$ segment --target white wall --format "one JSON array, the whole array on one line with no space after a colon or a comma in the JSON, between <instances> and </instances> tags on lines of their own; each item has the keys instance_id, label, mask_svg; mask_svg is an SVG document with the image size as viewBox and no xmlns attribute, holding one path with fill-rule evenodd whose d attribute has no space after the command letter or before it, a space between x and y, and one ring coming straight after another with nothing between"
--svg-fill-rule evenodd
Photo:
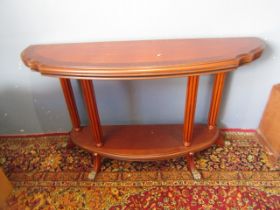
<instances>
[{"instance_id":1,"label":"white wall","mask_svg":"<svg viewBox=\"0 0 280 210\"><path fill-rule=\"evenodd\" d=\"M226 85L224 100L220 117L221 126L235 128L256 128L272 85L280 81L280 20L279 16L280 2L276 0L237 0L233 1L215 0L208 1L196 0L91 0L85 1L63 0L30 0L26 1L16 0L0 0L0 134L15 133L52 132L69 130L71 126L62 96L58 80L54 78L44 77L24 67L20 59L20 52L30 44L41 43L76 42L114 40L159 39L171 38L249 36L256 36L266 40L267 48L262 58L253 63L240 68L231 74ZM166 79L150 81L98 81L95 85L102 123L175 123L182 122L186 83L185 79ZM206 121L209 104L209 94L211 87L212 79L208 77L203 77L200 82L199 103L197 109L196 121ZM84 123L86 116L77 83L74 83L75 93L78 98L79 110Z\"/></svg>"}]
</instances>

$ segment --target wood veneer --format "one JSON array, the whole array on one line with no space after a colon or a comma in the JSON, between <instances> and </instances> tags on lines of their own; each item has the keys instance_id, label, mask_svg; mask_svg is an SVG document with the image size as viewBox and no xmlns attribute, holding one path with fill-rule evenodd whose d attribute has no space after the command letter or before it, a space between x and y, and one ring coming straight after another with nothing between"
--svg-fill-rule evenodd
<instances>
[{"instance_id":1,"label":"wood veneer","mask_svg":"<svg viewBox=\"0 0 280 210\"><path fill-rule=\"evenodd\" d=\"M219 73L215 75L215 76L213 88L212 95L211 104L208 117L208 125L211 130L214 127L216 127L218 114L220 107L222 96L226 74L227 73Z\"/></svg>"},{"instance_id":2,"label":"wood veneer","mask_svg":"<svg viewBox=\"0 0 280 210\"><path fill-rule=\"evenodd\" d=\"M219 129L215 128L210 131L206 125L195 125L193 130L192 147L185 147L182 140L183 138L183 125L108 125L106 126L102 126L103 134L103 147L97 147L92 139L96 138L92 134L88 126L82 128L80 132L72 131L70 135L73 142L77 145L91 152L99 154L106 157L123 160L139 161L143 161L165 159L177 157L185 155L191 152L196 152L209 147L216 141L219 135Z\"/></svg>"},{"instance_id":3,"label":"wood veneer","mask_svg":"<svg viewBox=\"0 0 280 210\"><path fill-rule=\"evenodd\" d=\"M188 79L187 91L186 100L185 110L184 125L184 145L186 146L190 146L191 144L191 140L193 131L194 121L196 106L196 102L198 87L199 80L199 76L190 76Z\"/></svg>"},{"instance_id":4,"label":"wood veneer","mask_svg":"<svg viewBox=\"0 0 280 210\"><path fill-rule=\"evenodd\" d=\"M260 56L264 48L264 44L260 39L251 37L240 38L221 38L199 39L154 40L130 41L103 42L62 44L33 45L24 50L21 55L24 63L29 67L46 75L71 78L110 79L144 79L174 77L180 77L195 74L211 74L223 71L232 71L242 64L251 62Z\"/></svg>"},{"instance_id":5,"label":"wood veneer","mask_svg":"<svg viewBox=\"0 0 280 210\"><path fill-rule=\"evenodd\" d=\"M102 145L102 131L100 123L96 101L95 97L94 88L91 80L81 80L80 82L87 110L90 124L90 127L94 137L94 141L95 141L97 147L101 147Z\"/></svg>"},{"instance_id":6,"label":"wood veneer","mask_svg":"<svg viewBox=\"0 0 280 210\"><path fill-rule=\"evenodd\" d=\"M181 156L185 156L194 178L200 179L201 175L195 168L193 154L209 147L213 144L223 145L223 139L217 126L218 115L220 107L226 73L234 70L241 65L252 61L260 56L264 49L264 44L260 39L251 37L237 38L187 39L109 42L39 45L33 45L24 50L21 55L23 62L32 69L46 75L59 77L73 126L71 137L73 143L91 152L93 156L93 171L88 178L93 179L101 166L100 155L116 159L142 161L164 159ZM99 79L110 80L170 78L173 77L188 77L188 83L186 93L184 125L129 125L101 126L96 101L92 79ZM194 123L199 80L199 76L204 74L213 74L215 78L213 87L212 96L207 125L195 125ZM80 122L71 84L69 78L79 79L89 119L89 125L85 127L80 127Z\"/></svg>"}]
</instances>

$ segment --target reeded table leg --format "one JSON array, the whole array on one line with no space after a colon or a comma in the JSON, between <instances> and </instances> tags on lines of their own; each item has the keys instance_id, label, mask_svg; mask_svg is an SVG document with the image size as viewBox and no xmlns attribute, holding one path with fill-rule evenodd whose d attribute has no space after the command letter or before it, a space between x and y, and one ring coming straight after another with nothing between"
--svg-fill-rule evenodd
<instances>
[{"instance_id":1,"label":"reeded table leg","mask_svg":"<svg viewBox=\"0 0 280 210\"><path fill-rule=\"evenodd\" d=\"M217 120L221 102L224 85L226 74L227 73L219 73L215 75L215 77L214 84L212 94L211 104L208 117L208 125L209 129L212 129L217 126ZM221 134L216 142L217 145L222 146L224 145L224 140Z\"/></svg>"},{"instance_id":2,"label":"reeded table leg","mask_svg":"<svg viewBox=\"0 0 280 210\"><path fill-rule=\"evenodd\" d=\"M86 107L87 109L89 120L90 127L97 147L101 147L102 145L102 131L100 123L100 119L99 116L95 97L94 88L91 80L80 80L82 90ZM96 176L100 169L101 163L101 156L94 152L93 157L93 168L92 172L89 173L89 179L94 180Z\"/></svg>"},{"instance_id":3,"label":"reeded table leg","mask_svg":"<svg viewBox=\"0 0 280 210\"><path fill-rule=\"evenodd\" d=\"M93 135L94 139L95 142L97 147L101 147L102 145L102 131L100 123L96 101L95 97L94 88L91 80L80 80L82 90L86 107L87 109L91 131Z\"/></svg>"},{"instance_id":4,"label":"reeded table leg","mask_svg":"<svg viewBox=\"0 0 280 210\"><path fill-rule=\"evenodd\" d=\"M184 139L184 145L186 146L190 146L193 132L195 113L196 107L196 103L198 88L199 80L199 76L190 76L188 79L187 93L186 98L185 112L184 123L184 133L183 131ZM195 167L193 153L189 153L186 157L187 165L188 163L188 168L192 174L194 179L199 179L201 178L201 174L199 172Z\"/></svg>"},{"instance_id":5,"label":"reeded table leg","mask_svg":"<svg viewBox=\"0 0 280 210\"><path fill-rule=\"evenodd\" d=\"M70 117L72 124L73 129L76 131L80 131L80 120L74 96L73 91L70 80L68 79L66 79L60 78L60 81L63 92L67 106ZM68 148L72 148L74 145L70 138L67 145Z\"/></svg>"},{"instance_id":6,"label":"reeded table leg","mask_svg":"<svg viewBox=\"0 0 280 210\"><path fill-rule=\"evenodd\" d=\"M187 92L185 109L184 126L183 138L185 147L186 146L190 146L191 144L192 132L193 134L194 121L196 105L197 91L198 90L199 76L190 76L188 79L188 83Z\"/></svg>"}]
</instances>

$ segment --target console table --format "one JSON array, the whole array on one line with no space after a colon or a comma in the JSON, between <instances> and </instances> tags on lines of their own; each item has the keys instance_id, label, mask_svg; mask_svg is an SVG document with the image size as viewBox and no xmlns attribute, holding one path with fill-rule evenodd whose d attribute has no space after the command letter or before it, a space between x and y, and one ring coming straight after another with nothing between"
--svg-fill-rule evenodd
<instances>
[{"instance_id":1,"label":"console table","mask_svg":"<svg viewBox=\"0 0 280 210\"><path fill-rule=\"evenodd\" d=\"M217 125L217 121L225 79L228 72L233 71L241 65L253 61L261 55L264 49L264 43L260 39L251 37L242 38L226 38L192 39L158 40L105 42L62 44L34 45L28 47L21 54L22 59L26 66L45 75L59 77L73 127L70 133L72 143L92 153L93 157L93 178L100 168L101 162L101 156L123 160L140 161L167 159L182 156L187 158L188 166L194 177L198 179L202 176L195 168L193 153L209 148L213 143L224 144ZM130 80L172 78L175 77L187 77L187 82L184 124L168 125L101 125L100 122L92 80ZM210 74L214 75L214 81L208 117L208 123L195 125L194 123L197 95L200 75ZM89 120L89 126L81 126L79 116L72 89L70 79L76 79L80 82Z\"/></svg>"}]
</instances>

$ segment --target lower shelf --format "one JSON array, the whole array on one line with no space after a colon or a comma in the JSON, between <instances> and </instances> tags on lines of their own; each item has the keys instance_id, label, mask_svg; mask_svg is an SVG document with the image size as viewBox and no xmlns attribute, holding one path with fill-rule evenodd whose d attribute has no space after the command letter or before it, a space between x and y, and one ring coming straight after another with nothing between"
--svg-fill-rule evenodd
<instances>
[{"instance_id":1,"label":"lower shelf","mask_svg":"<svg viewBox=\"0 0 280 210\"><path fill-rule=\"evenodd\" d=\"M104 144L101 148L96 147L93 137L91 134L89 127L84 127L79 131L71 131L71 141L78 146L91 152L98 153L99 155L115 159L135 161L145 161L152 160L167 159L185 155L191 152L195 152L200 151L209 147L219 138L219 129L216 128L209 130L207 125L195 125L194 129L192 142L190 146L186 147L183 144L183 125L112 125L108 126L102 126L103 134L103 140Z\"/></svg>"}]
</instances>

